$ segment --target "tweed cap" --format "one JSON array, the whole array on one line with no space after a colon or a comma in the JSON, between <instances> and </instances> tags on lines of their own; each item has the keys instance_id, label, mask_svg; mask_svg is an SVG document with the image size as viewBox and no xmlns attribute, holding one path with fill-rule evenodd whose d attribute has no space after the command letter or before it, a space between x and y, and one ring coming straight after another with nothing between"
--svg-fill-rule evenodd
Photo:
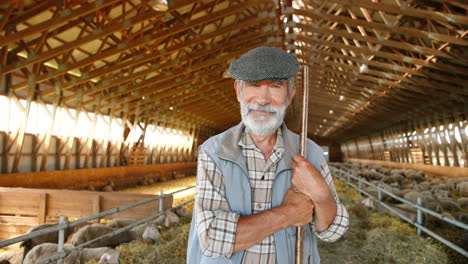
<instances>
[{"instance_id":1,"label":"tweed cap","mask_svg":"<svg viewBox=\"0 0 468 264\"><path fill-rule=\"evenodd\" d=\"M298 59L292 54L288 53L277 47L259 47L249 51L230 64L229 73L234 79L248 81L275 80L284 80L289 78L295 76L300 69Z\"/></svg>"}]
</instances>

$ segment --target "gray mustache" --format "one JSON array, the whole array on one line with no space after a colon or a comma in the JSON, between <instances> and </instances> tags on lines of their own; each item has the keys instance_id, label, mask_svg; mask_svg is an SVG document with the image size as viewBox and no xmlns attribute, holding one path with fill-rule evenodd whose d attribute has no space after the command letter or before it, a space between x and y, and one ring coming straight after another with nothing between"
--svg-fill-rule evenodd
<instances>
[{"instance_id":1,"label":"gray mustache","mask_svg":"<svg viewBox=\"0 0 468 264\"><path fill-rule=\"evenodd\" d=\"M263 105L253 104L249 104L248 103L247 108L249 112L253 110L260 111L270 112L274 113L278 113L278 109L270 105Z\"/></svg>"}]
</instances>

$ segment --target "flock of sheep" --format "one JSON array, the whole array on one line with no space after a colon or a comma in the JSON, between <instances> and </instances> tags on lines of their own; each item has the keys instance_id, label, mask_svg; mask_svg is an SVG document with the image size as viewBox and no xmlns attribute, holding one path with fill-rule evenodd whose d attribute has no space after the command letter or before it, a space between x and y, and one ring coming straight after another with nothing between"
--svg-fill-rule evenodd
<instances>
[{"instance_id":1,"label":"flock of sheep","mask_svg":"<svg viewBox=\"0 0 468 264\"><path fill-rule=\"evenodd\" d=\"M114 219L106 223L97 223L87 224L78 228L69 228L65 230L65 238L69 237L64 247L67 256L63 259L63 263L85 263L92 260L97 260L102 264L119 264L119 253L113 248L123 243L127 243L133 240L140 239L156 242L162 238L158 226L168 227L179 222L181 217L188 217L189 215L181 208L177 208L174 212L168 211L152 221L138 225L126 231L120 232L115 232L116 230L129 225L136 221L132 219ZM53 256L58 253L58 232L53 232L21 242L21 246L23 250L21 263L26 264L34 264ZM41 224L30 229L28 233L53 226L55 224ZM87 244L82 248L78 246L102 236L114 232L113 234ZM0 259L0 264L10 264L12 260L11 255L9 259ZM56 263L55 261L50 263Z\"/></svg>"},{"instance_id":2,"label":"flock of sheep","mask_svg":"<svg viewBox=\"0 0 468 264\"><path fill-rule=\"evenodd\" d=\"M417 203L417 197L421 198L422 206L441 214L446 217L454 219L464 223L468 223L468 214L466 213L468 208L468 178L449 178L427 177L424 172L407 169L392 169L378 166L336 163L333 166L347 171L353 175L361 177L367 181L413 203ZM405 204L382 192L381 195L382 200L393 207L397 211L414 221L416 220L416 209L409 205ZM373 187L362 184L362 189L373 196L378 198L378 191ZM442 226L446 223L439 222Z\"/></svg>"}]
</instances>

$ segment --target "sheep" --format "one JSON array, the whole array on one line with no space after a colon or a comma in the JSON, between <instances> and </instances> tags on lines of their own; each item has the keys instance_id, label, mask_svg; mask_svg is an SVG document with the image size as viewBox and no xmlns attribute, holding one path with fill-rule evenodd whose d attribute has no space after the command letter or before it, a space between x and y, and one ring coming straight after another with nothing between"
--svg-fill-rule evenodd
<instances>
[{"instance_id":1,"label":"sheep","mask_svg":"<svg viewBox=\"0 0 468 264\"><path fill-rule=\"evenodd\" d=\"M69 253L63 260L64 263L86 263L92 260L99 260L99 264L118 264L119 262L118 258L119 258L117 251L113 249L108 247L76 249L72 250L73 247L65 245L64 250ZM24 260L23 264L33 264L57 254L58 249L58 245L53 243L43 243L33 248L26 256ZM57 263L56 261L51 263Z\"/></svg>"},{"instance_id":2,"label":"sheep","mask_svg":"<svg viewBox=\"0 0 468 264\"><path fill-rule=\"evenodd\" d=\"M114 228L120 228L128 225L133 223L134 221L133 219L123 218L115 218L117 219L113 219L109 222L105 224L107 227Z\"/></svg>"},{"instance_id":3,"label":"sheep","mask_svg":"<svg viewBox=\"0 0 468 264\"><path fill-rule=\"evenodd\" d=\"M150 178L145 176L142 182L140 183L143 185L150 185L154 184L154 179Z\"/></svg>"},{"instance_id":4,"label":"sheep","mask_svg":"<svg viewBox=\"0 0 468 264\"><path fill-rule=\"evenodd\" d=\"M145 223L138 225L129 230L129 234L131 238L131 240L135 240L141 238L145 240L149 240L156 241L160 240L161 236L158 229L156 224L154 223Z\"/></svg>"},{"instance_id":5,"label":"sheep","mask_svg":"<svg viewBox=\"0 0 468 264\"><path fill-rule=\"evenodd\" d=\"M181 207L180 207L176 209L175 212L179 217L189 217L189 214Z\"/></svg>"},{"instance_id":6,"label":"sheep","mask_svg":"<svg viewBox=\"0 0 468 264\"><path fill-rule=\"evenodd\" d=\"M450 195L449 191L447 190L436 190L432 191L433 194L436 199L448 198Z\"/></svg>"},{"instance_id":7,"label":"sheep","mask_svg":"<svg viewBox=\"0 0 468 264\"><path fill-rule=\"evenodd\" d=\"M457 220L466 224L468 223L468 214L466 213L461 212L457 214Z\"/></svg>"},{"instance_id":8,"label":"sheep","mask_svg":"<svg viewBox=\"0 0 468 264\"><path fill-rule=\"evenodd\" d=\"M53 243L58 242L59 232L57 231L53 232L42 235L26 240L22 241L20 245L23 249L23 259L30 250L37 245L48 242ZM45 224L41 224L33 227L28 230L26 234L27 234L54 226L57 224L53 224L47 223ZM65 229L64 235L65 241L71 233L73 233L74 229L73 227L70 227Z\"/></svg>"},{"instance_id":9,"label":"sheep","mask_svg":"<svg viewBox=\"0 0 468 264\"><path fill-rule=\"evenodd\" d=\"M81 228L74 234L71 240L72 244L75 246L82 244L86 242L114 231L114 228L109 227L103 224L96 223ZM110 246L115 246L132 240L128 232L121 232L123 233L116 234L110 237L103 238L92 243L86 246L86 247L90 248Z\"/></svg>"},{"instance_id":10,"label":"sheep","mask_svg":"<svg viewBox=\"0 0 468 264\"><path fill-rule=\"evenodd\" d=\"M436 227L439 227L445 229L453 229L454 227L454 225L450 223L449 223L444 220L437 218L436 217L433 221L433 222ZM441 216L447 219L452 219L453 221L454 217L451 214L447 212L443 212L442 214L441 212Z\"/></svg>"},{"instance_id":11,"label":"sheep","mask_svg":"<svg viewBox=\"0 0 468 264\"><path fill-rule=\"evenodd\" d=\"M463 182L459 183L456 186L457 191L461 194L459 195L468 195L468 181Z\"/></svg>"},{"instance_id":12,"label":"sheep","mask_svg":"<svg viewBox=\"0 0 468 264\"><path fill-rule=\"evenodd\" d=\"M185 176L185 174L180 172L173 172L173 178L176 179L184 178Z\"/></svg>"},{"instance_id":13,"label":"sheep","mask_svg":"<svg viewBox=\"0 0 468 264\"><path fill-rule=\"evenodd\" d=\"M418 191L426 191L431 189L431 183L429 181L426 181L419 183L416 187Z\"/></svg>"},{"instance_id":14,"label":"sheep","mask_svg":"<svg viewBox=\"0 0 468 264\"><path fill-rule=\"evenodd\" d=\"M369 170L365 169L367 170L363 170L359 172L358 171L358 175L365 178L369 180L381 180L383 177L384 176L374 170Z\"/></svg>"},{"instance_id":15,"label":"sheep","mask_svg":"<svg viewBox=\"0 0 468 264\"><path fill-rule=\"evenodd\" d=\"M403 198L413 203L417 203L417 198L419 198L420 197L422 202L426 203L425 204L434 200L432 196L430 195L423 195L422 193L415 191L410 191L403 196Z\"/></svg>"},{"instance_id":16,"label":"sheep","mask_svg":"<svg viewBox=\"0 0 468 264\"><path fill-rule=\"evenodd\" d=\"M167 211L166 214L166 216L164 224L165 227L169 227L171 224L175 223L179 223L179 218L175 213L171 211Z\"/></svg>"},{"instance_id":17,"label":"sheep","mask_svg":"<svg viewBox=\"0 0 468 264\"><path fill-rule=\"evenodd\" d=\"M468 197L461 197L463 198L459 198L457 201L459 205L462 209L468 209Z\"/></svg>"},{"instance_id":18,"label":"sheep","mask_svg":"<svg viewBox=\"0 0 468 264\"><path fill-rule=\"evenodd\" d=\"M450 198L443 198L439 200L441 206L443 210L455 211L459 211L461 210L460 206L452 199Z\"/></svg>"},{"instance_id":19,"label":"sheep","mask_svg":"<svg viewBox=\"0 0 468 264\"><path fill-rule=\"evenodd\" d=\"M410 180L418 182L422 182L426 180L425 173L421 171L409 170L403 170L404 175Z\"/></svg>"},{"instance_id":20,"label":"sheep","mask_svg":"<svg viewBox=\"0 0 468 264\"><path fill-rule=\"evenodd\" d=\"M403 198L413 203L416 203L418 197L422 197L422 196L419 192L415 191L411 191L407 193L406 193Z\"/></svg>"},{"instance_id":21,"label":"sheep","mask_svg":"<svg viewBox=\"0 0 468 264\"><path fill-rule=\"evenodd\" d=\"M163 214L161 215L155 219L152 223L154 223L158 225L162 225L166 222L165 221L166 216Z\"/></svg>"},{"instance_id":22,"label":"sheep","mask_svg":"<svg viewBox=\"0 0 468 264\"><path fill-rule=\"evenodd\" d=\"M161 239L161 235L156 225L148 225L145 229L141 237L144 240L158 241Z\"/></svg>"},{"instance_id":23,"label":"sheep","mask_svg":"<svg viewBox=\"0 0 468 264\"><path fill-rule=\"evenodd\" d=\"M451 189L451 188L450 184L441 184L437 185L433 185L431 189L434 191L437 190L443 190L450 191Z\"/></svg>"},{"instance_id":24,"label":"sheep","mask_svg":"<svg viewBox=\"0 0 468 264\"><path fill-rule=\"evenodd\" d=\"M114 184L111 180L108 185L104 186L102 190L105 192L113 192L114 190L115 185Z\"/></svg>"},{"instance_id":25,"label":"sheep","mask_svg":"<svg viewBox=\"0 0 468 264\"><path fill-rule=\"evenodd\" d=\"M451 186L451 190L457 190L457 185L460 183L464 182L468 182L468 177L464 177L462 178L451 178L446 180L446 183L450 185Z\"/></svg>"}]
</instances>

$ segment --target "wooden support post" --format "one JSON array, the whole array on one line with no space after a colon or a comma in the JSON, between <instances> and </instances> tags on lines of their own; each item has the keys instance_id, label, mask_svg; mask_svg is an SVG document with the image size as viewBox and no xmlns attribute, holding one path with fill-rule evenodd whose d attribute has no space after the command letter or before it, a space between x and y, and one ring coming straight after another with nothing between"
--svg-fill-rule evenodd
<instances>
[{"instance_id":1,"label":"wooden support post","mask_svg":"<svg viewBox=\"0 0 468 264\"><path fill-rule=\"evenodd\" d=\"M97 117L98 114L97 107L95 107L94 112L94 118L92 121L92 125L91 132L86 140L86 145L87 153L85 157L84 168L89 168L90 166L89 162L93 163L91 167L94 167L95 161L95 157L93 156L92 158L92 156L94 152L94 148L93 144L94 142L94 138L93 140L96 131ZM100 98L96 98L97 101ZM91 161L90 159L91 156Z\"/></svg>"},{"instance_id":2,"label":"wooden support post","mask_svg":"<svg viewBox=\"0 0 468 264\"><path fill-rule=\"evenodd\" d=\"M81 167L81 155L80 157L81 149L81 142L79 138L76 138L75 145L76 143L75 160L75 169L80 169Z\"/></svg>"},{"instance_id":3,"label":"wooden support post","mask_svg":"<svg viewBox=\"0 0 468 264\"><path fill-rule=\"evenodd\" d=\"M16 143L14 158L13 162L12 173L16 173L19 172L18 166L22 155L22 151L24 143L25 133L29 115L33 98L35 93L33 87L30 87L25 108L23 108L17 97L10 91L10 95L15 100L22 110L24 119L20 121L20 125L16 133L15 140L12 144ZM32 79L31 82L33 81L33 77L29 77Z\"/></svg>"},{"instance_id":4,"label":"wooden support post","mask_svg":"<svg viewBox=\"0 0 468 264\"><path fill-rule=\"evenodd\" d=\"M61 170L61 154L60 149L61 141L60 137L56 136L55 139L56 143L55 148L55 170Z\"/></svg>"},{"instance_id":5,"label":"wooden support post","mask_svg":"<svg viewBox=\"0 0 468 264\"><path fill-rule=\"evenodd\" d=\"M464 130L463 123L465 120L462 116L458 116L455 118L456 124L460 133L461 143L459 143L462 150L464 162L464 167L468 167L468 139L466 135L463 130Z\"/></svg>"},{"instance_id":6,"label":"wooden support post","mask_svg":"<svg viewBox=\"0 0 468 264\"><path fill-rule=\"evenodd\" d=\"M373 144L372 146L372 141L370 136L368 136L368 139L371 151L372 159L376 159L376 157L374 151Z\"/></svg>"},{"instance_id":7,"label":"wooden support post","mask_svg":"<svg viewBox=\"0 0 468 264\"><path fill-rule=\"evenodd\" d=\"M97 194L92 201L92 206L93 214L99 214L101 210L101 195ZM99 222L99 219L97 219L95 220L92 221Z\"/></svg>"},{"instance_id":8,"label":"wooden support post","mask_svg":"<svg viewBox=\"0 0 468 264\"><path fill-rule=\"evenodd\" d=\"M31 172L36 172L37 170L37 135L33 134L30 136L32 137L31 142Z\"/></svg>"},{"instance_id":9,"label":"wooden support post","mask_svg":"<svg viewBox=\"0 0 468 264\"><path fill-rule=\"evenodd\" d=\"M40 196L39 200L39 204L38 208L39 208L38 216L39 224L42 224L46 223L47 207L47 200L48 196L47 193L41 193Z\"/></svg>"},{"instance_id":10,"label":"wooden support post","mask_svg":"<svg viewBox=\"0 0 468 264\"><path fill-rule=\"evenodd\" d=\"M44 145L42 156L41 164L40 167L40 171L46 171L47 169L47 162L50 150L51 141L53 140L52 136L52 132L54 125L56 117L57 111L58 110L61 96L60 94L60 90L57 85L56 87L55 85L56 92L55 90L55 99L53 105L52 114L51 112L49 116L51 121L42 141ZM47 109L46 106L45 109Z\"/></svg>"}]
</instances>

